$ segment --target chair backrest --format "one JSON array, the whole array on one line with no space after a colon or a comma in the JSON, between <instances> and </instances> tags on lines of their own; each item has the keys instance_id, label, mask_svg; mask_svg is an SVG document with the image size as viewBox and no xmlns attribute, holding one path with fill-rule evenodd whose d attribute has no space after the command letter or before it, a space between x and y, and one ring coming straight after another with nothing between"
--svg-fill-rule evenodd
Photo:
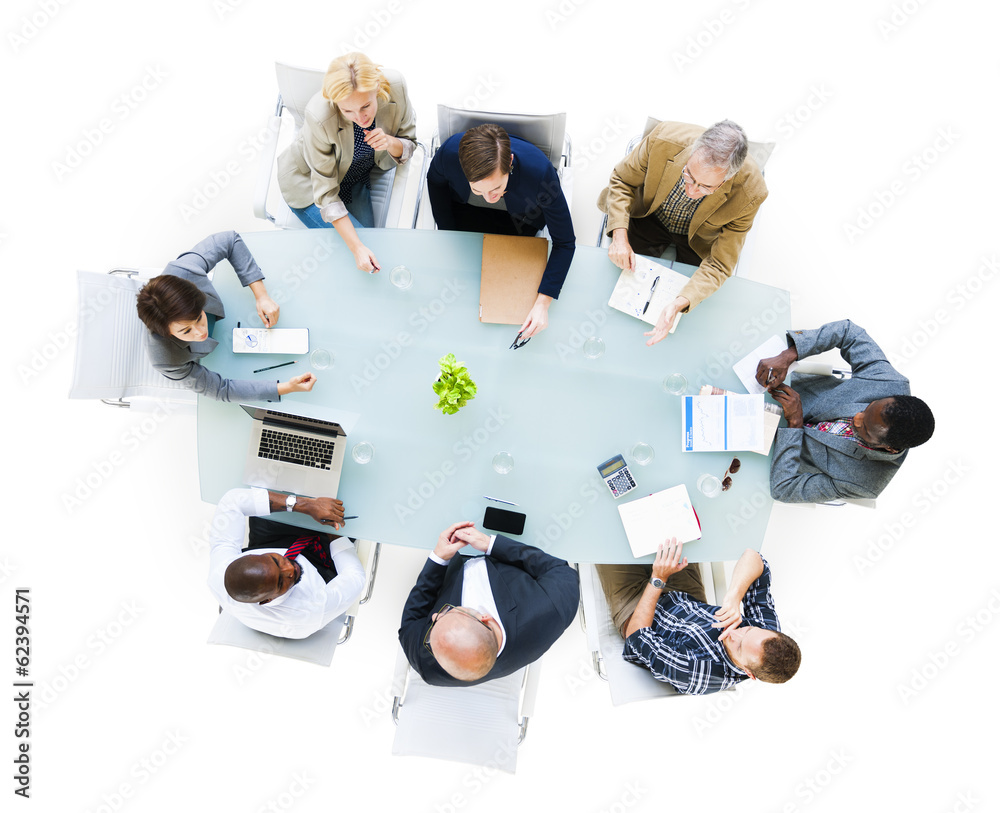
<instances>
[{"instance_id":1,"label":"chair backrest","mask_svg":"<svg viewBox=\"0 0 1000 813\"><path fill-rule=\"evenodd\" d=\"M762 142L750 141L748 145L748 152L755 160L763 175L765 166L776 146L776 142ZM648 117L642 135L643 138L649 134L662 120L652 117Z\"/></svg>"},{"instance_id":2,"label":"chair backrest","mask_svg":"<svg viewBox=\"0 0 1000 813\"><path fill-rule=\"evenodd\" d=\"M78 328L73 380L69 397L84 399L95 398L116 399L136 396L165 397L192 402L196 396L181 383L167 379L150 365L144 346L146 331L136 312L136 295L146 280L139 277L78 271Z\"/></svg>"},{"instance_id":3,"label":"chair backrest","mask_svg":"<svg viewBox=\"0 0 1000 813\"><path fill-rule=\"evenodd\" d=\"M305 108L312 97L321 90L325 71L298 67L279 62L275 62L275 67L279 91L283 105L292 116L295 123L295 132L299 131L303 125Z\"/></svg>"},{"instance_id":4,"label":"chair backrest","mask_svg":"<svg viewBox=\"0 0 1000 813\"><path fill-rule=\"evenodd\" d=\"M438 104L438 131L439 143L443 143L448 137L485 123L492 123L500 125L509 133L530 142L544 153L556 169L560 168L563 152L566 129L566 113L543 115L489 112L452 107Z\"/></svg>"},{"instance_id":5,"label":"chair backrest","mask_svg":"<svg viewBox=\"0 0 1000 813\"><path fill-rule=\"evenodd\" d=\"M345 624L345 615L340 616L321 629L309 636L301 639L281 638L254 630L246 626L227 611L223 611L219 615L206 643L226 645L309 662L329 667Z\"/></svg>"},{"instance_id":6,"label":"chair backrest","mask_svg":"<svg viewBox=\"0 0 1000 813\"><path fill-rule=\"evenodd\" d=\"M504 677L468 687L441 687L427 684L410 668L405 700L400 709L392 750L392 754L422 756L480 765L490 765L510 773L515 773L518 744L521 733L519 718L520 697L527 669L536 670L541 665L537 663Z\"/></svg>"}]
</instances>

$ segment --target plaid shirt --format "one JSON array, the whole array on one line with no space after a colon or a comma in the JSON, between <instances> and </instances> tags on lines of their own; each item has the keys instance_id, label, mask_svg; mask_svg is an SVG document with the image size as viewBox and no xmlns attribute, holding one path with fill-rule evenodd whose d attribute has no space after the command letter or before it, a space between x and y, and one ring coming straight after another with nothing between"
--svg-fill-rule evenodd
<instances>
[{"instance_id":1,"label":"plaid shirt","mask_svg":"<svg viewBox=\"0 0 1000 813\"><path fill-rule=\"evenodd\" d=\"M695 199L688 197L684 190L684 180L681 176L662 204L655 212L655 216L669 233L687 236L695 212L703 198Z\"/></svg>"},{"instance_id":2,"label":"plaid shirt","mask_svg":"<svg viewBox=\"0 0 1000 813\"><path fill-rule=\"evenodd\" d=\"M681 694L706 694L728 689L748 676L732 662L723 644L718 641L721 630L712 628L718 608L695 600L688 593L668 591L661 596L655 609L653 626L639 629L626 639L623 655L625 660L648 668L656 679L670 684ZM749 625L776 631L781 631L770 592L770 569L765 559L763 573L749 587L743 599L743 626Z\"/></svg>"}]
</instances>

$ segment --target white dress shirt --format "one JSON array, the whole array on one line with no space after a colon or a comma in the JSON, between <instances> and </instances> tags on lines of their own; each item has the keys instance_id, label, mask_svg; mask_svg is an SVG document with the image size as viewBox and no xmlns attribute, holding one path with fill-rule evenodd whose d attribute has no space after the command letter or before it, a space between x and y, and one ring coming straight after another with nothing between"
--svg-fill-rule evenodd
<instances>
[{"instance_id":1,"label":"white dress shirt","mask_svg":"<svg viewBox=\"0 0 1000 813\"><path fill-rule=\"evenodd\" d=\"M241 552L247 516L264 516L270 513L268 492L263 488L229 490L220 501L213 519L210 540L210 569L208 585L221 606L250 628L282 638L305 638L322 628L344 612L359 596L364 588L365 572L351 542L345 537L334 539L330 545L330 551L338 576L326 584L315 567L301 555L295 558L302 568L302 578L283 595L265 604L237 602L227 594L224 584L225 572L231 562L242 556L274 552L284 555L284 549L255 549L245 554ZM295 526L289 526L290 535L296 532Z\"/></svg>"}]
</instances>

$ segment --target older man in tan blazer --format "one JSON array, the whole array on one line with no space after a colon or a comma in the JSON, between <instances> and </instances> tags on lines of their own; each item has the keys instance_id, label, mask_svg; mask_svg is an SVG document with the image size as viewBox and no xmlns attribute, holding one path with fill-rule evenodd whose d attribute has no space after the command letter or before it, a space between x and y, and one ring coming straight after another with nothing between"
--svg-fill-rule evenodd
<instances>
[{"instance_id":1,"label":"older man in tan blazer","mask_svg":"<svg viewBox=\"0 0 1000 813\"><path fill-rule=\"evenodd\" d=\"M678 314L690 310L715 291L732 275L745 239L760 206L768 192L756 161L748 155L748 142L742 128L727 119L707 129L698 126L665 121L654 128L631 153L614 168L609 183L599 197L598 206L608 214L607 233L613 238L608 257L621 269L634 269L634 253L658 256L671 244L676 245L679 261L698 265L698 269L673 302L665 307L646 344L652 345L666 337Z\"/></svg>"}]
</instances>

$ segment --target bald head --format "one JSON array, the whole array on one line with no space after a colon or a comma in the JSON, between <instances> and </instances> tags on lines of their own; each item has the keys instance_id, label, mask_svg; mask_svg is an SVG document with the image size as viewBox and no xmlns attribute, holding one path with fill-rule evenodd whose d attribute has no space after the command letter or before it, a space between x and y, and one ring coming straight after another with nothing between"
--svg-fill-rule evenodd
<instances>
[{"instance_id":1,"label":"bald head","mask_svg":"<svg viewBox=\"0 0 1000 813\"><path fill-rule=\"evenodd\" d=\"M432 629L429 642L433 654L439 665L454 678L464 681L473 681L485 677L493 667L496 661L498 650L497 638L492 628L481 622L475 617L461 612L451 611L440 617Z\"/></svg>"},{"instance_id":2,"label":"bald head","mask_svg":"<svg viewBox=\"0 0 1000 813\"><path fill-rule=\"evenodd\" d=\"M225 589L231 598L240 603L266 603L284 594L301 578L301 567L295 562L277 553L259 554L249 554L236 559L227 567L224 578Z\"/></svg>"}]
</instances>

